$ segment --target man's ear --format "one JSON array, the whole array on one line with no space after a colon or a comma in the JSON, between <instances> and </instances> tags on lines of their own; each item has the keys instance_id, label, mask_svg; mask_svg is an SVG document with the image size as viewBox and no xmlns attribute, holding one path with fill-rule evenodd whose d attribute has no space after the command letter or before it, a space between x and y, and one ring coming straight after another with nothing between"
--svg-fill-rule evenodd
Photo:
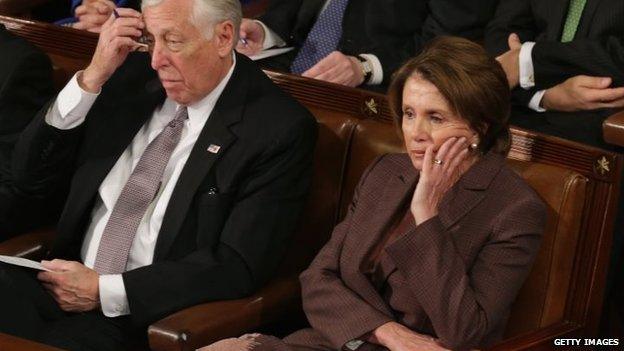
<instances>
[{"instance_id":1,"label":"man's ear","mask_svg":"<svg viewBox=\"0 0 624 351\"><path fill-rule=\"evenodd\" d=\"M214 29L214 38L216 41L217 50L220 57L224 57L230 54L236 44L234 41L236 36L234 32L234 25L232 21L227 20L217 24Z\"/></svg>"}]
</instances>

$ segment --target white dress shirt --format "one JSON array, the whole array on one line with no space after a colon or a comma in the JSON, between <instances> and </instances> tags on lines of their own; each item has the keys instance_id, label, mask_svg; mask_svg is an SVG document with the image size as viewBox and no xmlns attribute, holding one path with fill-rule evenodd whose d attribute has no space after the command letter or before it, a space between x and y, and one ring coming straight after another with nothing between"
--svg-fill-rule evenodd
<instances>
[{"instance_id":1,"label":"white dress shirt","mask_svg":"<svg viewBox=\"0 0 624 351\"><path fill-rule=\"evenodd\" d=\"M140 223L129 253L126 270L130 270L151 264L158 235L166 209L180 174L200 133L233 72L236 62L234 54L234 62L228 73L214 89L201 100L188 106L188 117L183 128L180 141L173 152L163 173L162 185L154 200L150 205ZM81 257L86 267L93 268L102 234L116 202L124 186L147 146L164 128L172 120L179 105L168 97L154 112L152 116L141 128L100 185L97 198L91 214L91 219L82 244ZM77 82L79 71L59 94L56 101L45 117L48 124L59 129L71 129L83 123L88 112L99 94L92 94L81 89ZM99 280L99 290L102 312L109 317L131 314L121 273L114 275L100 275Z\"/></svg>"},{"instance_id":2,"label":"white dress shirt","mask_svg":"<svg viewBox=\"0 0 624 351\"><path fill-rule=\"evenodd\" d=\"M526 42L522 44L519 55L519 84L524 89L529 89L535 86L534 68L532 58L532 52L535 42ZM528 107L538 112L544 112L546 110L540 106L541 100L542 100L546 90L540 90L533 95L529 102Z\"/></svg>"},{"instance_id":3,"label":"white dress shirt","mask_svg":"<svg viewBox=\"0 0 624 351\"><path fill-rule=\"evenodd\" d=\"M378 85L382 83L383 79L383 69L380 60L376 55L368 53L359 54L370 63L372 70L370 79L365 83L368 85ZM265 34L262 49L265 50L274 47L282 47L286 46L286 42L281 37L262 22L257 20L254 20L263 27ZM326 0L320 12L325 10L330 0Z\"/></svg>"}]
</instances>

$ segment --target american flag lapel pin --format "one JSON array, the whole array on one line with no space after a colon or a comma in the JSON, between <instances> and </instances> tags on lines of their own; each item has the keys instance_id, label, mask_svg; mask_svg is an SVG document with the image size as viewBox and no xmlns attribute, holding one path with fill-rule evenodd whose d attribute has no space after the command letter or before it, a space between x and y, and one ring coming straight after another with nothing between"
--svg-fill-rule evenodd
<instances>
[{"instance_id":1,"label":"american flag lapel pin","mask_svg":"<svg viewBox=\"0 0 624 351\"><path fill-rule=\"evenodd\" d=\"M219 145L211 144L210 145L207 149L208 152L216 154L217 153L218 153L221 147Z\"/></svg>"}]
</instances>

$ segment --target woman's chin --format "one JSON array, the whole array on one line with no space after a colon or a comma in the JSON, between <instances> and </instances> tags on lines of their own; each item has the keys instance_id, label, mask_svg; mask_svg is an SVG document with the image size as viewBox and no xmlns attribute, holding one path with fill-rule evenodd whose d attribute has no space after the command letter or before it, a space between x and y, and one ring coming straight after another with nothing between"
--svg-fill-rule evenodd
<instances>
[{"instance_id":1,"label":"woman's chin","mask_svg":"<svg viewBox=\"0 0 624 351\"><path fill-rule=\"evenodd\" d=\"M414 168L419 171L422 170L423 160L423 159L424 158L411 155L410 154L410 159Z\"/></svg>"}]
</instances>

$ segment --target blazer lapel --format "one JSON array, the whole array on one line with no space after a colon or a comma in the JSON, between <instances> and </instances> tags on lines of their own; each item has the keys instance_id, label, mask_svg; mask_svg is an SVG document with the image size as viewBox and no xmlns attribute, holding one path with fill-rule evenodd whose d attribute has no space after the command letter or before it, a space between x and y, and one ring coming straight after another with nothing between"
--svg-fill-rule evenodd
<instances>
[{"instance_id":1,"label":"blazer lapel","mask_svg":"<svg viewBox=\"0 0 624 351\"><path fill-rule=\"evenodd\" d=\"M456 223L462 218L478 204L482 201L485 195L485 190L500 170L504 160L501 156L489 152L478 161L462 176L458 182L443 198L439 206L438 215L444 227L448 229Z\"/></svg>"},{"instance_id":2,"label":"blazer lapel","mask_svg":"<svg viewBox=\"0 0 624 351\"><path fill-rule=\"evenodd\" d=\"M564 21L567 15L570 0L551 0L547 1L539 0L534 0L533 3L543 3L543 6L549 7L550 15L545 16L549 23L547 33L547 39L555 41L560 41L563 28ZM540 9L540 5L532 5L535 6Z\"/></svg>"},{"instance_id":3,"label":"blazer lapel","mask_svg":"<svg viewBox=\"0 0 624 351\"><path fill-rule=\"evenodd\" d=\"M356 288L359 294L365 298L378 309L387 313L391 314L386 304L368 278L362 271L366 268L363 266L371 252L374 249L381 238L397 218L397 214L401 209L402 205L411 198L418 173L413 168L406 156L406 163L404 170L401 174L393 176L389 179L378 202L380 204L374 216L369 216L370 220L361 226L367 230L361 235L351 235L349 243L345 246L345 250L353 250L355 254L351 256L352 261L344 265L358 267L358 274L356 274L352 283Z\"/></svg>"},{"instance_id":4,"label":"blazer lapel","mask_svg":"<svg viewBox=\"0 0 624 351\"><path fill-rule=\"evenodd\" d=\"M593 19L596 14L598 8L601 0L588 0L586 3L585 8L582 15L581 20L577 29L576 37L580 38L584 38L588 37L592 28L592 24L594 23Z\"/></svg>"},{"instance_id":5,"label":"blazer lapel","mask_svg":"<svg viewBox=\"0 0 624 351\"><path fill-rule=\"evenodd\" d=\"M166 210L155 248L154 261L162 259L170 248L182 225L198 187L218 159L226 152L228 148L237 138L229 127L242 119L248 87L244 70L247 63L237 55L237 62L233 73L198 138L180 175ZM216 153L208 150L211 145L216 145L220 148Z\"/></svg>"},{"instance_id":6,"label":"blazer lapel","mask_svg":"<svg viewBox=\"0 0 624 351\"><path fill-rule=\"evenodd\" d=\"M325 0L307 0L303 1L299 11L299 18L309 18L312 24L315 22L323 7Z\"/></svg>"}]
</instances>

